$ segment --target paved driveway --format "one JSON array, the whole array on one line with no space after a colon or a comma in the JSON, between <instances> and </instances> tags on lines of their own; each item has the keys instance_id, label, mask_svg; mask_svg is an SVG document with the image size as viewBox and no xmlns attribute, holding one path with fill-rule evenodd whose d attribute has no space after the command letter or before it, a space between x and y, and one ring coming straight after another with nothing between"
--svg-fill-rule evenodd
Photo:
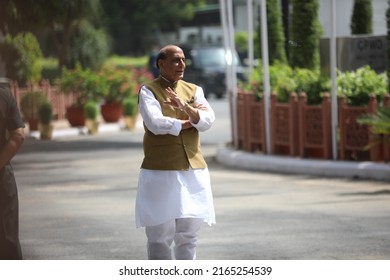
<instances>
[{"instance_id":1,"label":"paved driveway","mask_svg":"<svg viewBox=\"0 0 390 280\"><path fill-rule=\"evenodd\" d=\"M213 159L219 144L206 140L204 148L210 168L218 224L211 227L205 226L201 232L198 253L198 259L267 259L390 259L390 188L389 183L370 181L334 179L228 169L219 164ZM53 141L40 141L29 138L13 162L19 187L20 205L20 226L22 247L25 259L93 259L146 259L144 230L134 228L134 203L139 165L142 158L141 142L143 134L139 131L133 132L122 131L92 136L70 137Z\"/></svg>"}]
</instances>

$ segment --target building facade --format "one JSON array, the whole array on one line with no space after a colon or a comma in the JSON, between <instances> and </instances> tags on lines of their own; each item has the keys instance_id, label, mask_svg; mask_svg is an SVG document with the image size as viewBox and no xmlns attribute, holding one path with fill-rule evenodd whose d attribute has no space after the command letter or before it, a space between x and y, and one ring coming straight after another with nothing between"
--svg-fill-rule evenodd
<instances>
[{"instance_id":1,"label":"building facade","mask_svg":"<svg viewBox=\"0 0 390 280\"><path fill-rule=\"evenodd\" d=\"M221 24L219 7L218 3L198 9L196 12L195 18L188 22L184 22L178 33L177 41L184 43L191 43L195 42L202 43L221 43L223 40L223 34ZM253 6L248 15L247 0L233 0L233 4L235 32L246 31L248 28L248 17L253 16L255 27L258 27L259 13L259 0L252 0ZM336 36L340 37L351 36L350 24L352 15L354 0L336 0ZM386 15L386 11L388 7L388 0L372 0L373 14L373 35L387 35ZM319 0L319 19L324 31L323 37L330 37L331 22L330 7L331 0ZM291 12L291 3L289 6L287 0L281 0L281 5L288 5L290 10Z\"/></svg>"}]
</instances>

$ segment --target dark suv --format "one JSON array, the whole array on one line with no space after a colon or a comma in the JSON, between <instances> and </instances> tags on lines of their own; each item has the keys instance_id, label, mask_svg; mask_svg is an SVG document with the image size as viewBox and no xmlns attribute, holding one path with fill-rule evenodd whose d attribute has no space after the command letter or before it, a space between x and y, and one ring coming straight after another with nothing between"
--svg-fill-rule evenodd
<instances>
[{"instance_id":1,"label":"dark suv","mask_svg":"<svg viewBox=\"0 0 390 280\"><path fill-rule=\"evenodd\" d=\"M180 46L182 49L186 58L186 69L184 75L184 80L195 84L202 87L206 97L213 93L218 98L222 98L226 92L225 74L227 65L225 48L218 46L204 46L200 47ZM244 81L247 79L244 68L237 55L235 55L234 60L236 64L237 76L238 79Z\"/></svg>"}]
</instances>

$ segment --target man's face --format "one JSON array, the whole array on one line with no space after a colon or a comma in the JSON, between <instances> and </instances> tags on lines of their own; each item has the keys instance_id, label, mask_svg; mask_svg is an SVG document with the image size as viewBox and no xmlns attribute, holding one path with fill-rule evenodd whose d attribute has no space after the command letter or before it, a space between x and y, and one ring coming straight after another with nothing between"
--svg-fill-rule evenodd
<instances>
[{"instance_id":1,"label":"man's face","mask_svg":"<svg viewBox=\"0 0 390 280\"><path fill-rule=\"evenodd\" d=\"M160 70L161 75L172 82L179 81L177 80L183 79L184 73L185 67L186 69L185 61L185 57L183 52L180 48L176 47L172 47L167 50L167 56L165 59L159 60L159 64Z\"/></svg>"}]
</instances>

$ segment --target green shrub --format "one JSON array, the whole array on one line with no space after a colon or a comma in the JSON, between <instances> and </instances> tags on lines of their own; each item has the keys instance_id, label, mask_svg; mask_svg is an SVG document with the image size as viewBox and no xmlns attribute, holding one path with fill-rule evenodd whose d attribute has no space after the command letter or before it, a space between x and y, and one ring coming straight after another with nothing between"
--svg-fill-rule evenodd
<instances>
[{"instance_id":1,"label":"green shrub","mask_svg":"<svg viewBox=\"0 0 390 280\"><path fill-rule=\"evenodd\" d=\"M289 98L289 94L295 89L295 83L293 79L292 80L293 70L286 64L277 62L270 66L269 69L270 82L271 92L277 93L277 98L279 102L288 102ZM263 88L263 65L259 63L259 66L254 69L250 78L249 82L240 86L244 89L253 91L258 99L262 98L264 89Z\"/></svg>"},{"instance_id":2,"label":"green shrub","mask_svg":"<svg viewBox=\"0 0 390 280\"><path fill-rule=\"evenodd\" d=\"M45 102L41 104L39 108L39 120L41 124L47 125L51 122L53 117L52 106L49 102Z\"/></svg>"},{"instance_id":3,"label":"green shrub","mask_svg":"<svg viewBox=\"0 0 390 280\"><path fill-rule=\"evenodd\" d=\"M61 72L58 65L58 61L56 58L52 58L48 57L49 58L45 58L41 59L39 63L41 64L42 70L42 79L46 79L50 81L51 84L55 83L56 79L60 78Z\"/></svg>"},{"instance_id":4,"label":"green shrub","mask_svg":"<svg viewBox=\"0 0 390 280\"><path fill-rule=\"evenodd\" d=\"M361 124L369 125L372 126L372 132L375 134L379 134L390 135L390 107L379 107L377 112L378 113L365 115L359 118L358 121Z\"/></svg>"},{"instance_id":5,"label":"green shrub","mask_svg":"<svg viewBox=\"0 0 390 280\"><path fill-rule=\"evenodd\" d=\"M135 97L129 97L123 100L123 112L124 116L134 116L137 114L138 110L137 105L138 107L138 99Z\"/></svg>"},{"instance_id":6,"label":"green shrub","mask_svg":"<svg viewBox=\"0 0 390 280\"><path fill-rule=\"evenodd\" d=\"M292 69L286 64L275 63L269 67L271 90L277 93L279 102L288 102L290 93L294 91L298 93L305 92L307 96L309 105L319 104L322 101L323 93L331 91L331 83L330 79L321 76L319 70L314 70L299 68ZM337 85L337 92L338 96L346 96L348 105L360 106L369 104L370 96L376 96L379 103L382 101L383 97L387 92L387 78L386 73L378 74L367 65L354 71L338 72ZM241 84L240 87L246 90L252 90L258 98L261 98L263 93L263 66L259 65L253 72L249 82L245 84Z\"/></svg>"},{"instance_id":7,"label":"green shrub","mask_svg":"<svg viewBox=\"0 0 390 280\"><path fill-rule=\"evenodd\" d=\"M304 92L306 93L309 105L312 105L321 103L323 94L325 92L330 91L330 80L321 76L319 71L315 70L297 68L293 69L286 64L277 62L269 67L270 77L271 91L277 93L277 98L279 102L288 102L291 92L299 93ZM263 66L261 65L253 71L249 82L245 84L240 85L240 87L246 90L253 90L256 94L258 98L261 98L263 91Z\"/></svg>"},{"instance_id":8,"label":"green shrub","mask_svg":"<svg viewBox=\"0 0 390 280\"><path fill-rule=\"evenodd\" d=\"M331 87L330 79L321 76L320 71L307 69L297 68L294 72L293 76L296 84L295 90L298 94L305 91L307 98L307 103L310 105L321 104L324 91L325 92L329 92Z\"/></svg>"},{"instance_id":9,"label":"green shrub","mask_svg":"<svg viewBox=\"0 0 390 280\"><path fill-rule=\"evenodd\" d=\"M277 93L277 98L279 102L288 102L290 93L294 91L296 86L295 82L293 78L293 72L292 68L287 65L282 63L276 62L275 64L271 65L269 69L270 77L271 91Z\"/></svg>"},{"instance_id":10,"label":"green shrub","mask_svg":"<svg viewBox=\"0 0 390 280\"><path fill-rule=\"evenodd\" d=\"M253 70L250 77L249 77L248 81L238 81L238 88L239 88L246 91L250 91L254 93L257 100L261 100L259 99L262 98L263 92L263 70L262 63L259 63L259 66L253 69Z\"/></svg>"},{"instance_id":11,"label":"green shrub","mask_svg":"<svg viewBox=\"0 0 390 280\"><path fill-rule=\"evenodd\" d=\"M84 106L84 112L87 119L89 119L96 120L98 115L98 111L97 102L93 100L88 100Z\"/></svg>"},{"instance_id":12,"label":"green shrub","mask_svg":"<svg viewBox=\"0 0 390 280\"><path fill-rule=\"evenodd\" d=\"M239 32L235 32L234 38L236 49L241 52L246 53L248 49L248 44L247 42L248 38L247 34L249 33L242 31L237 31Z\"/></svg>"},{"instance_id":13,"label":"green shrub","mask_svg":"<svg viewBox=\"0 0 390 280\"><path fill-rule=\"evenodd\" d=\"M42 68L39 62L43 55L38 41L32 33L27 32L23 33L19 33L14 37L7 35L4 41L0 46L0 53L5 64L7 75L10 79L16 80L19 84L24 85L28 81L36 83L41 79L41 72Z\"/></svg>"},{"instance_id":14,"label":"green shrub","mask_svg":"<svg viewBox=\"0 0 390 280\"><path fill-rule=\"evenodd\" d=\"M374 114L370 114L364 115L357 119L358 123L371 126L373 134L376 134L376 139L373 139L373 142L366 147L367 149L374 145L383 143L390 144L390 107L379 107L377 112Z\"/></svg>"},{"instance_id":15,"label":"green shrub","mask_svg":"<svg viewBox=\"0 0 390 280\"><path fill-rule=\"evenodd\" d=\"M106 59L104 63L103 67L118 67L129 68L133 67L138 68L145 67L147 66L149 57L147 55L140 57L133 57L123 56L113 55Z\"/></svg>"},{"instance_id":16,"label":"green shrub","mask_svg":"<svg viewBox=\"0 0 390 280\"><path fill-rule=\"evenodd\" d=\"M74 105L78 106L83 107L85 103L89 100L97 100L103 96L108 90L107 78L103 75L99 75L95 72L89 69L83 69L81 65L77 64L74 70L68 69L64 67L62 71L61 76L57 81L60 88L63 93L68 94L74 92L80 94L77 99Z\"/></svg>"},{"instance_id":17,"label":"green shrub","mask_svg":"<svg viewBox=\"0 0 390 280\"><path fill-rule=\"evenodd\" d=\"M358 106L367 105L371 96L376 96L379 102L381 101L383 96L387 93L387 78L385 73L377 74L370 66L366 65L356 70L357 71L338 72L337 83L337 92L338 96L345 96L347 99L347 103L354 106Z\"/></svg>"},{"instance_id":18,"label":"green shrub","mask_svg":"<svg viewBox=\"0 0 390 280\"><path fill-rule=\"evenodd\" d=\"M48 102L46 95L42 92L38 91L34 92L30 92L23 96L20 102L20 108L23 116L25 120L29 120L38 119L39 117L39 109L41 105L47 102Z\"/></svg>"},{"instance_id":19,"label":"green shrub","mask_svg":"<svg viewBox=\"0 0 390 280\"><path fill-rule=\"evenodd\" d=\"M103 93L102 97L107 103L116 102L121 103L126 98L132 95L136 94L136 81L133 72L129 69L121 67L110 67L106 66L108 67L103 67L99 74L106 79L107 86L107 90Z\"/></svg>"}]
</instances>

